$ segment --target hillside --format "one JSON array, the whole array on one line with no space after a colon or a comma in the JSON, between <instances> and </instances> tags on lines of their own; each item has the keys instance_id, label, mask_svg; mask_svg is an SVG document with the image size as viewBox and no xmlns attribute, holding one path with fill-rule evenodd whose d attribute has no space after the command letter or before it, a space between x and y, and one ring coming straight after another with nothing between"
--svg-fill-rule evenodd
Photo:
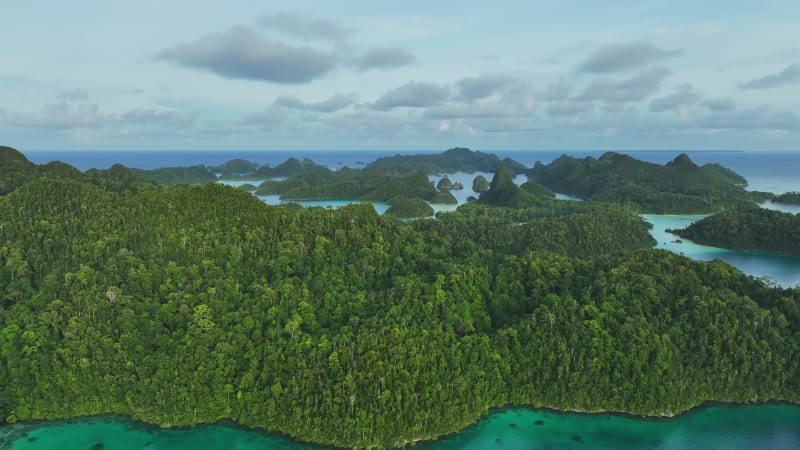
<instances>
[{"instance_id":1,"label":"hillside","mask_svg":"<svg viewBox=\"0 0 800 450\"><path fill-rule=\"evenodd\" d=\"M759 208L744 208L720 213L707 217L682 230L669 230L673 233L701 244L737 250L769 252L796 255L800 256L800 215Z\"/></svg>"},{"instance_id":2,"label":"hillside","mask_svg":"<svg viewBox=\"0 0 800 450\"><path fill-rule=\"evenodd\" d=\"M492 182L499 204L523 191L524 208L472 202L438 219L404 222L378 215L370 205L359 204L336 209L270 206L245 191L217 184L142 188L142 178L122 166L86 175L56 163L40 166L62 175L30 178L0 198L0 421L11 422L115 414L162 426L187 426L226 420L312 442L351 448L392 447L461 430L491 409L511 404L585 411L618 411L641 415L673 415L708 401L739 402L800 400L800 290L770 287L720 261L704 262L653 249L644 221L628 210L595 202L560 202L537 189L514 191L501 168ZM408 176L411 191L424 182L435 192L424 173ZM41 170L19 160L21 172Z\"/></svg>"},{"instance_id":3,"label":"hillside","mask_svg":"<svg viewBox=\"0 0 800 450\"><path fill-rule=\"evenodd\" d=\"M410 174L421 171L427 174L463 172L488 172L492 173L503 167L515 174L520 173L527 168L523 165L509 158L501 159L493 154L489 154L464 148L456 147L439 154L427 155L398 155L381 158L367 165L364 170L385 174L396 175Z\"/></svg>"},{"instance_id":4,"label":"hillside","mask_svg":"<svg viewBox=\"0 0 800 450\"><path fill-rule=\"evenodd\" d=\"M753 205L768 198L765 194L748 192L744 188L747 182L740 176L717 164L698 166L685 154L681 154L668 164L662 165L637 160L630 156L607 151L599 160L588 156L582 160L567 156L562 156L547 165L539 163L526 172L529 178L557 192L592 200L634 205L642 212L660 214L676 214L709 213L742 206Z\"/></svg>"}]
</instances>

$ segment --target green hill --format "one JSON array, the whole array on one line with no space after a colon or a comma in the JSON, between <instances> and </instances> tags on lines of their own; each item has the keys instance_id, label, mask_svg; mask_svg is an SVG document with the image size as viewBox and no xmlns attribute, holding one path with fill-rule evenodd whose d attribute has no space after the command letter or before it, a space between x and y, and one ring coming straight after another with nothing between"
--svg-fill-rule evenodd
<instances>
[{"instance_id":1,"label":"green hill","mask_svg":"<svg viewBox=\"0 0 800 450\"><path fill-rule=\"evenodd\" d=\"M698 166L684 153L665 165L639 161L628 155L608 152L598 159L590 157L579 159L563 155L548 165L538 163L527 172L529 178L549 188L554 191L593 200L633 205L643 212L662 214L707 213L754 204L765 199L765 194L745 191L746 182L742 177L717 164Z\"/></svg>"},{"instance_id":2,"label":"green hill","mask_svg":"<svg viewBox=\"0 0 800 450\"><path fill-rule=\"evenodd\" d=\"M669 230L674 233L701 244L737 250L769 252L800 255L800 215L753 207L727 211L712 215L694 223L685 229L681 230Z\"/></svg>"},{"instance_id":3,"label":"green hill","mask_svg":"<svg viewBox=\"0 0 800 450\"><path fill-rule=\"evenodd\" d=\"M800 192L788 192L777 196L771 200L775 203L780 203L794 205L800 205Z\"/></svg>"},{"instance_id":4,"label":"green hill","mask_svg":"<svg viewBox=\"0 0 800 450\"><path fill-rule=\"evenodd\" d=\"M525 166L509 158L501 159L493 154L489 154L464 148L456 147L439 154L429 155L398 155L380 158L366 166L364 170L393 175L409 174L420 171L426 174L464 172L470 173L479 171L492 173L503 167L515 174L526 170Z\"/></svg>"}]
</instances>

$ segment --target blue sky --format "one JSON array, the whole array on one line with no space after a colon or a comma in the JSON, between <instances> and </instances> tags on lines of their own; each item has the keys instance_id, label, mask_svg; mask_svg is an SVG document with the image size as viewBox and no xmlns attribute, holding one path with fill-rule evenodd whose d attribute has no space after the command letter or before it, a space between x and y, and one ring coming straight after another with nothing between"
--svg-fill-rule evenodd
<instances>
[{"instance_id":1,"label":"blue sky","mask_svg":"<svg viewBox=\"0 0 800 450\"><path fill-rule=\"evenodd\" d=\"M23 149L442 149L461 146L484 150L727 149L800 151L800 1L624 1L606 2L572 1L293 1L271 9L276 3L244 0L213 1L91 0L68 2L32 0L5 2L0 39L0 143Z\"/></svg>"}]
</instances>

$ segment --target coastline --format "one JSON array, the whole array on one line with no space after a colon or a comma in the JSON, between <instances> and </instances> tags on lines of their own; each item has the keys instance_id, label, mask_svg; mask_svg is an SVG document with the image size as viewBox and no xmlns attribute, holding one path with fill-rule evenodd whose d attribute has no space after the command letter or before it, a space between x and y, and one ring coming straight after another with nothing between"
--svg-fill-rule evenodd
<instances>
[{"instance_id":1,"label":"coastline","mask_svg":"<svg viewBox=\"0 0 800 450\"><path fill-rule=\"evenodd\" d=\"M707 400L683 411L640 415L623 411L567 409L562 409L551 406L541 406L508 404L501 406L490 408L476 419L451 432L434 436L423 436L401 439L393 443L391 447L383 447L379 445L364 447L341 446L311 441L276 430L247 426L230 419L221 419L214 422L202 422L191 425L163 425L151 423L122 414L103 414L57 419L43 419L0 425L0 444L6 445L27 437L29 432L45 425L75 424L79 422L92 422L97 421L106 423L123 422L137 429L152 431L162 431L166 430L183 431L206 427L223 426L281 440L287 443L320 450L331 450L355 448L380 449L412 448L453 438L479 426L484 422L508 412L525 411L549 413L576 416L609 416L641 421L659 422L676 420L688 415L697 414L711 408L725 407L729 408L776 405L800 408L800 401L772 400L762 401L729 402L713 400Z\"/></svg>"}]
</instances>

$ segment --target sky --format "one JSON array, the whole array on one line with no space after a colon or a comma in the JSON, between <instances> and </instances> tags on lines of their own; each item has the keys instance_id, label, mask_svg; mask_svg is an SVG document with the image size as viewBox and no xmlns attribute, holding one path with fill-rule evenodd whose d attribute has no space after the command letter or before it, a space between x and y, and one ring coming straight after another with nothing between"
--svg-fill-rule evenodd
<instances>
[{"instance_id":1,"label":"sky","mask_svg":"<svg viewBox=\"0 0 800 450\"><path fill-rule=\"evenodd\" d=\"M481 150L634 150L643 149L800 151L800 4L797 0L617 1L444 0L368 1L295 0L291 2L176 0L76 0L4 0L0 32L0 143L24 150L132 150L225 149L246 150L437 150L460 146Z\"/></svg>"}]
</instances>

